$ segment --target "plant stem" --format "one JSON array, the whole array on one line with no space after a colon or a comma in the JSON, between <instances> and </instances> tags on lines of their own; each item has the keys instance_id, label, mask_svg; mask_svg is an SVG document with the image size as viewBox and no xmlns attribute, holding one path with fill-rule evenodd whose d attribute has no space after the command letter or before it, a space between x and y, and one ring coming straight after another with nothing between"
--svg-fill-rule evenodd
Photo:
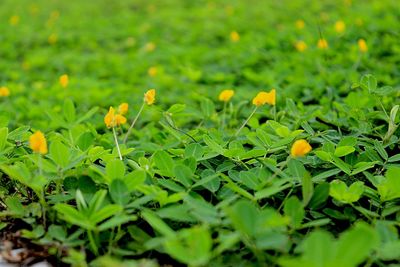
<instances>
[{"instance_id":1,"label":"plant stem","mask_svg":"<svg viewBox=\"0 0 400 267\"><path fill-rule=\"evenodd\" d=\"M118 142L116 133L115 128L116 127L112 127L113 134L114 138L118 153L120 159L122 162L122 157L120 149Z\"/></svg>"},{"instance_id":2,"label":"plant stem","mask_svg":"<svg viewBox=\"0 0 400 267\"><path fill-rule=\"evenodd\" d=\"M249 116L244 122L241 126L236 132L234 136L237 136L240 132L247 124L248 122L254 114L258 108L258 107L257 105Z\"/></svg>"},{"instance_id":3,"label":"plant stem","mask_svg":"<svg viewBox=\"0 0 400 267\"><path fill-rule=\"evenodd\" d=\"M136 116L132 122L132 123L129 128L123 140L124 145L125 144L132 130L138 119L144 108L145 104L145 102L143 102L142 105L139 110Z\"/></svg>"},{"instance_id":4,"label":"plant stem","mask_svg":"<svg viewBox=\"0 0 400 267\"><path fill-rule=\"evenodd\" d=\"M225 120L226 112L227 102L224 102L223 111L222 118L221 129L223 130L225 126Z\"/></svg>"}]
</instances>

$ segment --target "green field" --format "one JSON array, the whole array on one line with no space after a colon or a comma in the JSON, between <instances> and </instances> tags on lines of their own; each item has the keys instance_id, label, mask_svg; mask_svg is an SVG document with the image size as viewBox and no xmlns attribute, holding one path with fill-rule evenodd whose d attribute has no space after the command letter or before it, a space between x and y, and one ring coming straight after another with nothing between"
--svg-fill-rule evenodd
<instances>
[{"instance_id":1,"label":"green field","mask_svg":"<svg viewBox=\"0 0 400 267\"><path fill-rule=\"evenodd\" d=\"M234 0L203 1L171 0L148 1L138 0L56 1L1 0L0 5L0 226L3 257L13 249L24 248L26 255L7 259L21 265L46 260L54 266L236 266L302 266L307 267L400 266L400 151L399 147L400 59L400 22L399 3L395 0L368 1Z\"/></svg>"}]
</instances>

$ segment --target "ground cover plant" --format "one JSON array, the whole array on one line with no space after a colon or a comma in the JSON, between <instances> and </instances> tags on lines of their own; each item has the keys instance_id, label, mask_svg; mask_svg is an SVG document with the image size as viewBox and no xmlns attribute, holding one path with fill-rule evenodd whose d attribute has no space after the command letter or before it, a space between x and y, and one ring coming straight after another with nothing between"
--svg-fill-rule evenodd
<instances>
[{"instance_id":1,"label":"ground cover plant","mask_svg":"<svg viewBox=\"0 0 400 267\"><path fill-rule=\"evenodd\" d=\"M0 221L3 258L21 264L29 264L45 259L55 266L375 266L398 266L400 259L400 214L399 85L400 41L398 4L396 0L372 1L227 1L149 1L139 0L117 1L53 1L2 0L0 6ZM10 250L22 247L27 249L23 254L11 255Z\"/></svg>"}]
</instances>

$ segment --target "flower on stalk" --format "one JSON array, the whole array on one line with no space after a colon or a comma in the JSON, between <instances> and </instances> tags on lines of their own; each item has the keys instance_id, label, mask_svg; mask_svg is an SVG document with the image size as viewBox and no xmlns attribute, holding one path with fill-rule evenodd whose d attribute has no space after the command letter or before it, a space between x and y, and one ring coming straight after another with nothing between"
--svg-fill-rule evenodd
<instances>
[{"instance_id":1,"label":"flower on stalk","mask_svg":"<svg viewBox=\"0 0 400 267\"><path fill-rule=\"evenodd\" d=\"M118 108L118 112L119 114L124 115L128 112L129 106L129 104L124 102L125 103L121 103Z\"/></svg>"},{"instance_id":2,"label":"flower on stalk","mask_svg":"<svg viewBox=\"0 0 400 267\"><path fill-rule=\"evenodd\" d=\"M305 140L303 139L299 139L301 140L296 140L293 144L291 148L291 156L296 157L300 157L305 155L311 151L312 149L311 145Z\"/></svg>"},{"instance_id":3,"label":"flower on stalk","mask_svg":"<svg viewBox=\"0 0 400 267\"><path fill-rule=\"evenodd\" d=\"M300 40L295 43L295 47L297 51L302 52L306 50L307 48L307 46L305 42L301 40Z\"/></svg>"},{"instance_id":4,"label":"flower on stalk","mask_svg":"<svg viewBox=\"0 0 400 267\"><path fill-rule=\"evenodd\" d=\"M223 90L219 95L219 100L224 102L228 102L233 96L234 94L234 90L226 89L228 90Z\"/></svg>"},{"instance_id":5,"label":"flower on stalk","mask_svg":"<svg viewBox=\"0 0 400 267\"><path fill-rule=\"evenodd\" d=\"M319 49L327 49L328 47L328 43L326 39L322 38L320 40L319 38L317 45Z\"/></svg>"},{"instance_id":6,"label":"flower on stalk","mask_svg":"<svg viewBox=\"0 0 400 267\"><path fill-rule=\"evenodd\" d=\"M368 51L368 47L365 40L363 39L359 39L358 42L358 44L360 52L365 53Z\"/></svg>"},{"instance_id":7,"label":"flower on stalk","mask_svg":"<svg viewBox=\"0 0 400 267\"><path fill-rule=\"evenodd\" d=\"M65 88L68 86L69 80L69 76L66 74L64 74L59 77L59 82L62 87Z\"/></svg>"},{"instance_id":8,"label":"flower on stalk","mask_svg":"<svg viewBox=\"0 0 400 267\"><path fill-rule=\"evenodd\" d=\"M305 22L302 20L297 20L295 23L296 28L300 30L304 28L305 26Z\"/></svg>"},{"instance_id":9,"label":"flower on stalk","mask_svg":"<svg viewBox=\"0 0 400 267\"><path fill-rule=\"evenodd\" d=\"M20 20L20 17L18 15L14 15L10 17L9 21L10 25L14 26L18 24Z\"/></svg>"},{"instance_id":10,"label":"flower on stalk","mask_svg":"<svg viewBox=\"0 0 400 267\"><path fill-rule=\"evenodd\" d=\"M268 93L263 91L258 93L253 99L252 103L256 106L261 106L265 104L275 105L276 101L276 91L277 90L273 89L269 92Z\"/></svg>"},{"instance_id":11,"label":"flower on stalk","mask_svg":"<svg viewBox=\"0 0 400 267\"><path fill-rule=\"evenodd\" d=\"M155 101L155 97L156 93L155 89L151 89L147 91L144 95L144 100L147 105L152 105Z\"/></svg>"},{"instance_id":12,"label":"flower on stalk","mask_svg":"<svg viewBox=\"0 0 400 267\"><path fill-rule=\"evenodd\" d=\"M233 30L230 34L230 38L232 42L238 42L240 40L240 36L238 32L234 31Z\"/></svg>"},{"instance_id":13,"label":"flower on stalk","mask_svg":"<svg viewBox=\"0 0 400 267\"><path fill-rule=\"evenodd\" d=\"M10 94L10 90L6 87L0 87L0 97L8 97Z\"/></svg>"},{"instance_id":14,"label":"flower on stalk","mask_svg":"<svg viewBox=\"0 0 400 267\"><path fill-rule=\"evenodd\" d=\"M104 119L105 125L106 123L107 128L110 128L122 125L126 123L127 121L127 119L122 115L118 113L116 115L115 111L113 107L110 107L110 108L107 114L105 115Z\"/></svg>"},{"instance_id":15,"label":"flower on stalk","mask_svg":"<svg viewBox=\"0 0 400 267\"><path fill-rule=\"evenodd\" d=\"M156 48L156 44L153 42L149 42L145 44L144 50L147 52L151 52L155 50Z\"/></svg>"},{"instance_id":16,"label":"flower on stalk","mask_svg":"<svg viewBox=\"0 0 400 267\"><path fill-rule=\"evenodd\" d=\"M29 137L29 144L31 149L35 152L42 154L47 154L48 150L47 147L47 143L46 139L44 135L41 131L37 131Z\"/></svg>"},{"instance_id":17,"label":"flower on stalk","mask_svg":"<svg viewBox=\"0 0 400 267\"><path fill-rule=\"evenodd\" d=\"M157 75L158 71L157 67L153 66L154 67L150 67L148 70L148 75L151 77L155 77Z\"/></svg>"},{"instance_id":18,"label":"flower on stalk","mask_svg":"<svg viewBox=\"0 0 400 267\"><path fill-rule=\"evenodd\" d=\"M340 34L341 33L343 33L345 31L346 27L345 23L341 20L340 20L336 22L335 25L335 31Z\"/></svg>"}]
</instances>

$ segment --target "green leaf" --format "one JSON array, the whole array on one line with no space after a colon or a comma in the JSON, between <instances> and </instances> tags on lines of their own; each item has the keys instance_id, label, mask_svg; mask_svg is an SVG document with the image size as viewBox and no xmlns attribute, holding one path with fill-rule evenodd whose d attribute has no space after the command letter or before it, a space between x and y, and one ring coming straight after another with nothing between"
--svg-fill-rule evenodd
<instances>
[{"instance_id":1,"label":"green leaf","mask_svg":"<svg viewBox=\"0 0 400 267\"><path fill-rule=\"evenodd\" d=\"M190 266L206 266L209 261L211 257L212 240L211 235L207 228L199 226L194 226L194 227L177 232L176 236L172 236L168 238L164 243L165 251L174 258Z\"/></svg>"},{"instance_id":2,"label":"green leaf","mask_svg":"<svg viewBox=\"0 0 400 267\"><path fill-rule=\"evenodd\" d=\"M123 206L127 204L130 200L130 194L128 189L126 185L123 180L119 179L115 179L111 182L110 189L110 195L112 199L116 204L123 205Z\"/></svg>"},{"instance_id":3,"label":"green leaf","mask_svg":"<svg viewBox=\"0 0 400 267\"><path fill-rule=\"evenodd\" d=\"M59 166L63 168L67 167L69 163L70 155L70 149L59 140L56 140L51 143L50 148L49 154L53 161Z\"/></svg>"},{"instance_id":4,"label":"green leaf","mask_svg":"<svg viewBox=\"0 0 400 267\"><path fill-rule=\"evenodd\" d=\"M379 141L375 140L374 141L374 147L379 154L384 160L388 160L388 155L383 146Z\"/></svg>"},{"instance_id":5,"label":"green leaf","mask_svg":"<svg viewBox=\"0 0 400 267\"><path fill-rule=\"evenodd\" d=\"M64 118L65 118L67 122L71 123L75 121L76 117L76 113L74 104L72 100L71 99L67 99L64 101L63 112Z\"/></svg>"},{"instance_id":6,"label":"green leaf","mask_svg":"<svg viewBox=\"0 0 400 267\"><path fill-rule=\"evenodd\" d=\"M188 167L184 165L180 164L179 164L174 167L174 173L177 180L187 188L193 183L192 179L191 179L193 175L192 170Z\"/></svg>"},{"instance_id":7,"label":"green leaf","mask_svg":"<svg viewBox=\"0 0 400 267\"><path fill-rule=\"evenodd\" d=\"M144 211L142 211L141 215L153 228L153 229L167 237L172 237L172 239L175 235L175 232L161 219L154 213L152 211L146 210Z\"/></svg>"},{"instance_id":8,"label":"green leaf","mask_svg":"<svg viewBox=\"0 0 400 267\"><path fill-rule=\"evenodd\" d=\"M218 153L219 154L224 154L225 149L223 149L223 147L217 143L207 135L204 135L203 138L204 141L211 150Z\"/></svg>"},{"instance_id":9,"label":"green leaf","mask_svg":"<svg viewBox=\"0 0 400 267\"><path fill-rule=\"evenodd\" d=\"M284 208L285 215L290 217L291 219L291 224L293 228L298 228L300 227L305 215L305 212L302 204L297 197L293 196L290 197L290 198L285 201Z\"/></svg>"},{"instance_id":10,"label":"green leaf","mask_svg":"<svg viewBox=\"0 0 400 267\"><path fill-rule=\"evenodd\" d=\"M233 206L228 209L228 215L235 229L242 233L244 235L255 236L256 227L256 223L258 212L254 204L247 200L240 200L233 205Z\"/></svg>"},{"instance_id":11,"label":"green leaf","mask_svg":"<svg viewBox=\"0 0 400 267\"><path fill-rule=\"evenodd\" d=\"M355 150L355 148L351 146L340 146L336 148L334 154L337 157L342 157L349 154L353 153Z\"/></svg>"},{"instance_id":12,"label":"green leaf","mask_svg":"<svg viewBox=\"0 0 400 267\"><path fill-rule=\"evenodd\" d=\"M385 177L386 179L381 183L377 186L378 192L382 201L386 201L391 200L398 198L400 198L400 168L398 167L390 167L386 173Z\"/></svg>"},{"instance_id":13,"label":"green leaf","mask_svg":"<svg viewBox=\"0 0 400 267\"><path fill-rule=\"evenodd\" d=\"M94 230L95 228L95 224L91 221L82 213L81 213L72 207L66 204L60 203L59 203L54 206L55 210L61 215L64 220L72 224L77 225L87 230Z\"/></svg>"},{"instance_id":14,"label":"green leaf","mask_svg":"<svg viewBox=\"0 0 400 267\"><path fill-rule=\"evenodd\" d=\"M370 226L363 222L359 222L350 230L341 235L337 245L337 259L340 264L336 266L357 266L363 262L370 254L374 248L378 246L379 239L377 233Z\"/></svg>"},{"instance_id":15,"label":"green leaf","mask_svg":"<svg viewBox=\"0 0 400 267\"><path fill-rule=\"evenodd\" d=\"M312 180L310 176L309 174L305 175L301 178L302 188L303 205L306 206L308 206L307 205L311 199L312 198L314 189Z\"/></svg>"},{"instance_id":16,"label":"green leaf","mask_svg":"<svg viewBox=\"0 0 400 267\"><path fill-rule=\"evenodd\" d=\"M309 207L314 210L319 209L325 205L329 195L330 186L329 183L323 182L315 187L314 193L309 203Z\"/></svg>"},{"instance_id":17,"label":"green leaf","mask_svg":"<svg viewBox=\"0 0 400 267\"><path fill-rule=\"evenodd\" d=\"M196 143L191 143L193 144L189 144L185 149L185 157L187 158L192 157L198 160L203 156L204 152L204 150L202 146Z\"/></svg>"},{"instance_id":18,"label":"green leaf","mask_svg":"<svg viewBox=\"0 0 400 267\"><path fill-rule=\"evenodd\" d=\"M172 177L174 172L173 172L175 164L172 158L167 152L161 150L154 153L153 158L155 165L159 170L161 175Z\"/></svg>"},{"instance_id":19,"label":"green leaf","mask_svg":"<svg viewBox=\"0 0 400 267\"><path fill-rule=\"evenodd\" d=\"M359 200L364 191L364 186L363 182L359 181L355 182L348 188L346 184L342 181L338 180L335 180L330 183L330 190L329 194L335 199L344 203L350 203L355 202Z\"/></svg>"},{"instance_id":20,"label":"green leaf","mask_svg":"<svg viewBox=\"0 0 400 267\"><path fill-rule=\"evenodd\" d=\"M110 182L115 179L122 178L124 177L125 173L125 167L124 162L118 159L112 159L114 160L109 161L106 166L106 174L109 182Z\"/></svg>"},{"instance_id":21,"label":"green leaf","mask_svg":"<svg viewBox=\"0 0 400 267\"><path fill-rule=\"evenodd\" d=\"M6 144L8 135L8 129L7 127L3 127L1 128L0 129L0 152L1 154Z\"/></svg>"}]
</instances>

